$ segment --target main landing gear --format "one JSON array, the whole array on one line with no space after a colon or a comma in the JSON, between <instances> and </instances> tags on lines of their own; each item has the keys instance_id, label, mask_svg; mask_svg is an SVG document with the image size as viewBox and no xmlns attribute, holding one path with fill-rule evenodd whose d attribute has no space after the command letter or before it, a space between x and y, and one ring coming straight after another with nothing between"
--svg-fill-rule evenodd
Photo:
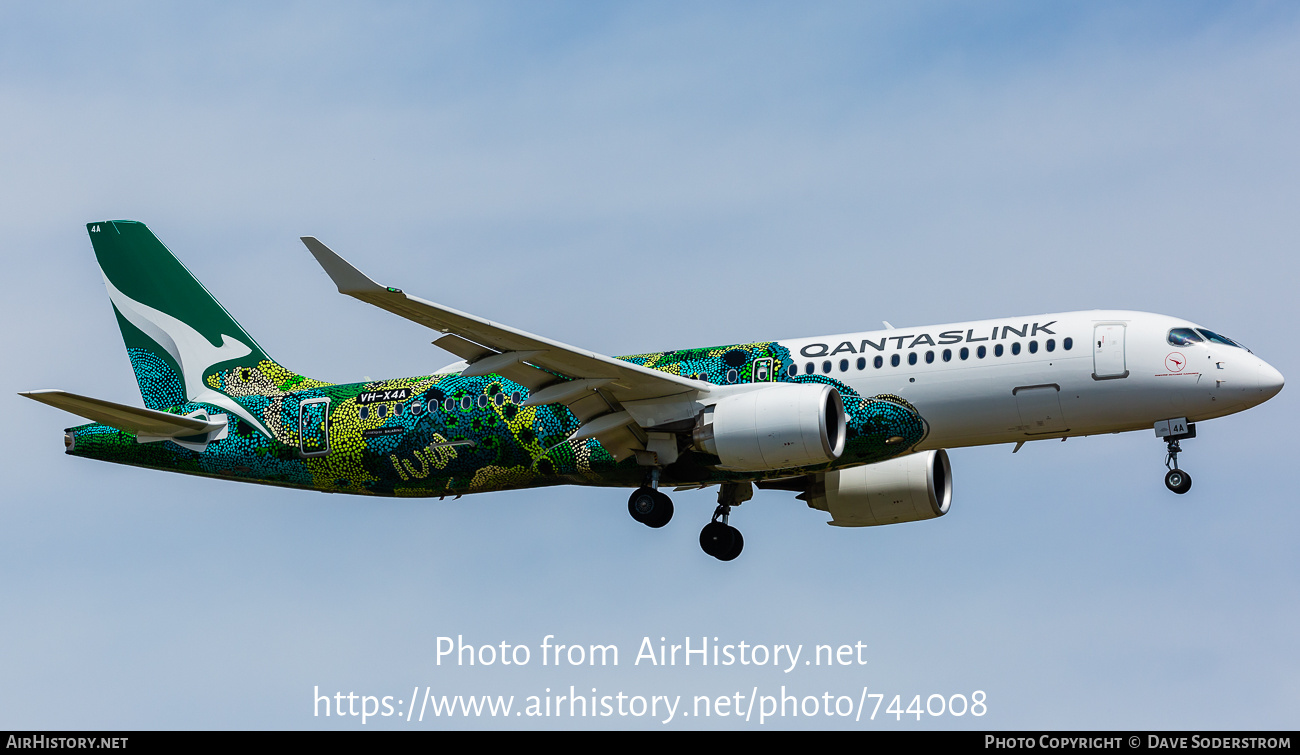
<instances>
[{"instance_id":1,"label":"main landing gear","mask_svg":"<svg viewBox=\"0 0 1300 755\"><path fill-rule=\"evenodd\" d=\"M731 507L739 505L753 496L752 484L748 482L743 483L724 483L719 491L718 504L709 524L705 525L700 534L700 544L705 553L722 561L731 561L740 555L744 545L744 540L739 530L728 524Z\"/></svg>"},{"instance_id":2,"label":"main landing gear","mask_svg":"<svg viewBox=\"0 0 1300 755\"><path fill-rule=\"evenodd\" d=\"M743 535L728 523L731 508L753 497L753 488L750 482L739 483L724 483L719 492L717 506L711 520L700 533L700 544L705 553L722 561L731 561L740 555L744 544ZM657 489L659 477L657 468L647 478L646 484L634 491L629 498L628 511L635 520L652 528L664 527L672 519L674 508L671 499Z\"/></svg>"},{"instance_id":3,"label":"main landing gear","mask_svg":"<svg viewBox=\"0 0 1300 755\"><path fill-rule=\"evenodd\" d=\"M635 520L652 528L660 528L666 525L672 518L674 509L671 499L657 489L658 485L659 469L653 469L646 484L634 491L629 499L628 506L629 512Z\"/></svg>"}]
</instances>

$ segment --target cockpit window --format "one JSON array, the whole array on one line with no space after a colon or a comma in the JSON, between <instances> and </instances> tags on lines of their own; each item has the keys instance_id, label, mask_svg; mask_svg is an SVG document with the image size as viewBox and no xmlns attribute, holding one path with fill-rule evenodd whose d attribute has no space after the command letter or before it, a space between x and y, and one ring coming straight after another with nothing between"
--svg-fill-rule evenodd
<instances>
[{"instance_id":1,"label":"cockpit window","mask_svg":"<svg viewBox=\"0 0 1300 755\"><path fill-rule=\"evenodd\" d=\"M1167 340L1170 345L1179 346L1185 346L1203 341L1202 337L1196 333L1193 328L1174 328L1169 332Z\"/></svg>"},{"instance_id":2,"label":"cockpit window","mask_svg":"<svg viewBox=\"0 0 1300 755\"><path fill-rule=\"evenodd\" d=\"M1206 338L1210 342L1244 349L1248 351L1250 350L1227 337L1200 327L1197 331Z\"/></svg>"}]
</instances>

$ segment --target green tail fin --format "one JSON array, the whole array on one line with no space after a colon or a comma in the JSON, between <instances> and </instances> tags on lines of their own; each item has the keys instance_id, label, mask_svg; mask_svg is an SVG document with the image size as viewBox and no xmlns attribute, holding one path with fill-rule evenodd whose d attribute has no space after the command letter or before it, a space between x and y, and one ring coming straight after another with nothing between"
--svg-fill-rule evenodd
<instances>
[{"instance_id":1,"label":"green tail fin","mask_svg":"<svg viewBox=\"0 0 1300 755\"><path fill-rule=\"evenodd\" d=\"M120 220L90 223L87 227L146 406L162 410L198 400L212 400L214 390L230 396L256 392L254 385L276 386L297 376L275 363L247 333L142 222ZM230 391L237 382L242 390Z\"/></svg>"}]
</instances>

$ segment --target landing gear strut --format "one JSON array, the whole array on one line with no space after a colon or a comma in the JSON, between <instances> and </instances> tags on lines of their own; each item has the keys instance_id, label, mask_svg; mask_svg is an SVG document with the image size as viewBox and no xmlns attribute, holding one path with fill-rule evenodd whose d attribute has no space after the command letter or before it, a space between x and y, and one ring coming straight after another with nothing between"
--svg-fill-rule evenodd
<instances>
[{"instance_id":1,"label":"landing gear strut","mask_svg":"<svg viewBox=\"0 0 1300 755\"><path fill-rule=\"evenodd\" d=\"M1179 468L1178 456L1181 451L1180 440L1196 438L1195 424L1187 422L1185 418L1163 420L1155 423L1156 434L1165 440L1167 447L1166 466L1168 470L1165 477L1165 483L1168 489L1177 494L1186 494L1190 489L1192 480L1190 475Z\"/></svg>"},{"instance_id":2,"label":"landing gear strut","mask_svg":"<svg viewBox=\"0 0 1300 755\"><path fill-rule=\"evenodd\" d=\"M1166 466L1168 470L1165 477L1165 483L1168 489L1177 494L1184 494L1189 491L1192 483L1191 475L1178 467L1178 455L1181 451L1179 440L1167 440L1167 451Z\"/></svg>"},{"instance_id":3,"label":"landing gear strut","mask_svg":"<svg viewBox=\"0 0 1300 755\"><path fill-rule=\"evenodd\" d=\"M717 506L709 524L705 525L700 534L700 544L705 553L722 561L730 561L739 556L743 548L744 540L739 530L728 524L731 508L753 497L753 489L751 483L724 483L719 493Z\"/></svg>"},{"instance_id":4,"label":"landing gear strut","mask_svg":"<svg viewBox=\"0 0 1300 755\"><path fill-rule=\"evenodd\" d=\"M628 506L629 512L635 520L652 528L660 528L666 525L672 518L674 509L671 499L665 494L658 491L659 469L651 469L646 484L634 491L629 499Z\"/></svg>"}]
</instances>

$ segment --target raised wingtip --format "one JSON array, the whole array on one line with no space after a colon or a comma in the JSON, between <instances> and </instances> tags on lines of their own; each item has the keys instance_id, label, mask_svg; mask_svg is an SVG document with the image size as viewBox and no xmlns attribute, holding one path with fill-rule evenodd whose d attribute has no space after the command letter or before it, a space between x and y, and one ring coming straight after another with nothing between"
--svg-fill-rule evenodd
<instances>
[{"instance_id":1,"label":"raised wingtip","mask_svg":"<svg viewBox=\"0 0 1300 755\"><path fill-rule=\"evenodd\" d=\"M386 290L313 236L304 236L300 239L335 283L339 291L346 294L361 293Z\"/></svg>"}]
</instances>

